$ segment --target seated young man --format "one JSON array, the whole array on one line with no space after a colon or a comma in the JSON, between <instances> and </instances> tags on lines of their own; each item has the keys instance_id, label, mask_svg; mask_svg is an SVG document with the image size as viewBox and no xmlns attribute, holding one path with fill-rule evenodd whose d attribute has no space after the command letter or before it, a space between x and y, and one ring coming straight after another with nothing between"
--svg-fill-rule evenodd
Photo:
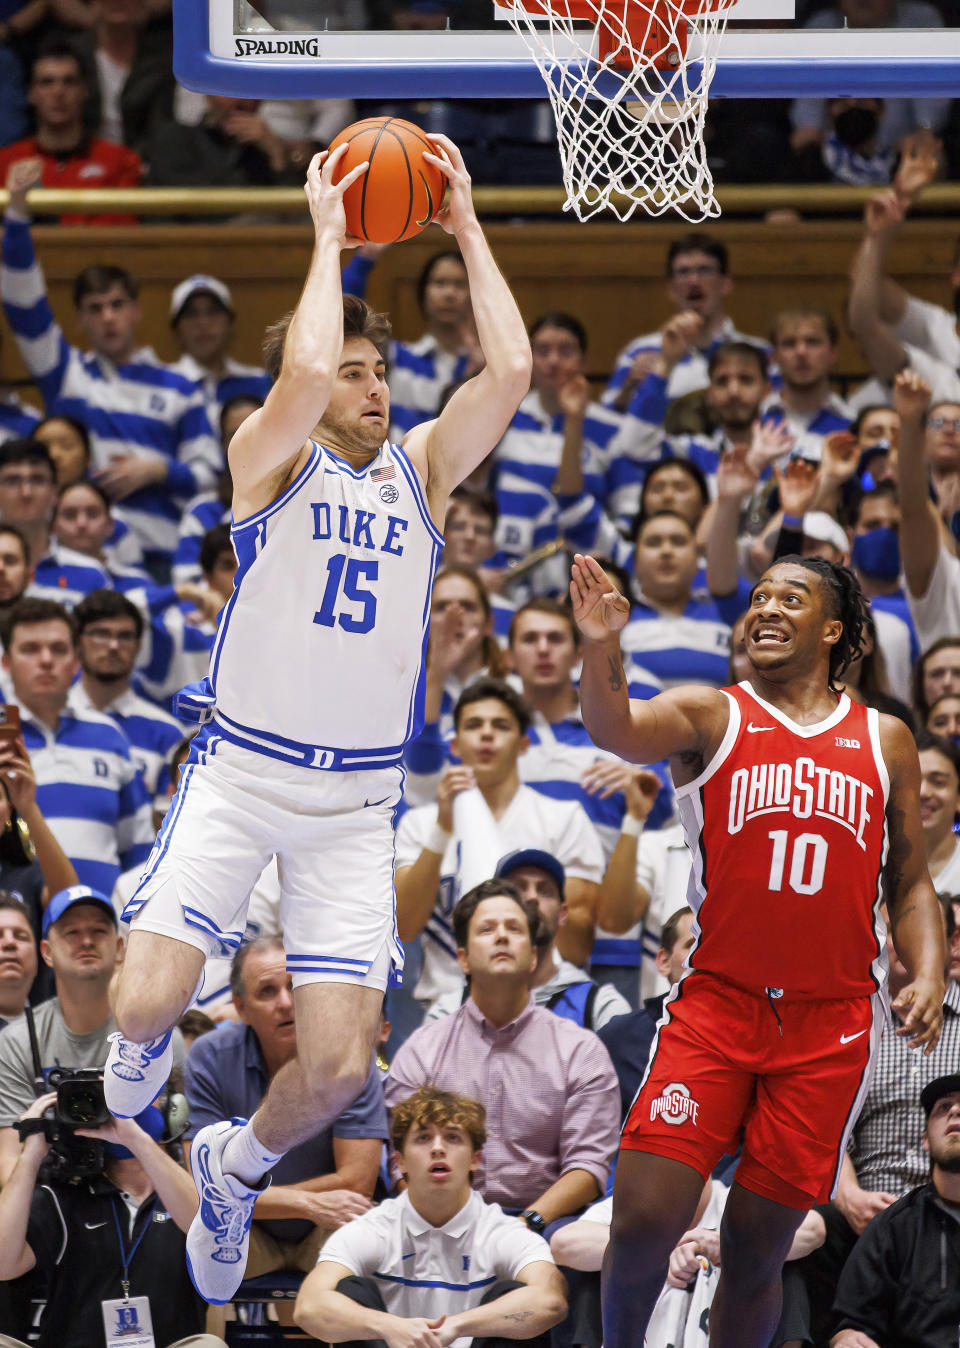
<instances>
[{"instance_id":1,"label":"seated young man","mask_svg":"<svg viewBox=\"0 0 960 1348\"><path fill-rule=\"evenodd\" d=\"M390 1135L407 1184L405 1192L343 1226L330 1237L300 1291L295 1310L296 1323L312 1336L330 1343L375 1343L401 1348L414 1343L420 1348L466 1348L482 1338L488 1348L499 1342L521 1338L541 1348L548 1348L550 1330L566 1316L566 1287L544 1239L481 1198L470 1186L486 1137L483 1105L462 1096L425 1085L393 1110Z\"/></svg>"}]
</instances>

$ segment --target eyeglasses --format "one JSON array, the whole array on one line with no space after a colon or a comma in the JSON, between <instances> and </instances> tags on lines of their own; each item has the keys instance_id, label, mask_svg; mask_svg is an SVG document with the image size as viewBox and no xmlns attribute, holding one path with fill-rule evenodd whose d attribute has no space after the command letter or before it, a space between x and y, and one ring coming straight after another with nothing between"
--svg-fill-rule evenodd
<instances>
[{"instance_id":1,"label":"eyeglasses","mask_svg":"<svg viewBox=\"0 0 960 1348\"><path fill-rule=\"evenodd\" d=\"M0 488L14 488L27 486L34 488L40 488L53 485L53 478L47 473L36 472L24 474L0 474Z\"/></svg>"},{"instance_id":2,"label":"eyeglasses","mask_svg":"<svg viewBox=\"0 0 960 1348\"><path fill-rule=\"evenodd\" d=\"M951 429L960 433L960 417L951 418L951 417L937 416L929 417L928 426L936 430Z\"/></svg>"},{"instance_id":3,"label":"eyeglasses","mask_svg":"<svg viewBox=\"0 0 960 1348\"><path fill-rule=\"evenodd\" d=\"M118 632L101 628L92 627L81 632L81 636L99 644L107 644L114 642L122 646L131 646L139 643L139 638L134 631Z\"/></svg>"}]
</instances>

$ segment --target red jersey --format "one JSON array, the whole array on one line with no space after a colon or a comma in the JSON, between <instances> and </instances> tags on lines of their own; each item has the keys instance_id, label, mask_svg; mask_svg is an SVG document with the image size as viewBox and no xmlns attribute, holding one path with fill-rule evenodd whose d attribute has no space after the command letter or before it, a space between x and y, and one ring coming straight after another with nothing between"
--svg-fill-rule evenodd
<instances>
[{"instance_id":1,"label":"red jersey","mask_svg":"<svg viewBox=\"0 0 960 1348\"><path fill-rule=\"evenodd\" d=\"M142 174L141 159L133 150L98 137L92 137L82 142L75 151L59 155L43 150L32 137L0 148L0 181L4 181L11 166L24 159L39 158L43 161L42 187L47 188L118 188L139 186ZM112 214L84 215L72 214L61 217L61 224L137 224L137 216Z\"/></svg>"},{"instance_id":2,"label":"red jersey","mask_svg":"<svg viewBox=\"0 0 960 1348\"><path fill-rule=\"evenodd\" d=\"M803 727L757 695L746 682L723 691L731 704L728 728L716 755L696 780L677 790L678 807L693 861L688 899L696 915L699 935L688 960L691 968L719 975L745 988L804 998L843 998L870 995L885 979L883 927L877 913L887 852L886 807L890 783L881 752L878 713L842 697L835 711L825 721Z\"/></svg>"}]
</instances>

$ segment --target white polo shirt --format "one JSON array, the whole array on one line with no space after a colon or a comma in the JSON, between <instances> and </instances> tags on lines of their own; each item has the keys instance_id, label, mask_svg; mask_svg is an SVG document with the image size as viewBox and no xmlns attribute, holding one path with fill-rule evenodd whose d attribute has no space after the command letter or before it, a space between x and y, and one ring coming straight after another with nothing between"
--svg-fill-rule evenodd
<instances>
[{"instance_id":1,"label":"white polo shirt","mask_svg":"<svg viewBox=\"0 0 960 1348\"><path fill-rule=\"evenodd\" d=\"M515 1217L507 1216L497 1204L487 1203L473 1190L465 1205L444 1226L434 1227L416 1212L406 1192L383 1203L333 1232L320 1252L318 1262L338 1262L356 1275L374 1279L381 1292L388 1313L405 1318L449 1316L477 1306L495 1281L516 1279L525 1267L536 1262L554 1263L548 1244ZM455 1339L450 1348L470 1348L470 1336Z\"/></svg>"}]
</instances>

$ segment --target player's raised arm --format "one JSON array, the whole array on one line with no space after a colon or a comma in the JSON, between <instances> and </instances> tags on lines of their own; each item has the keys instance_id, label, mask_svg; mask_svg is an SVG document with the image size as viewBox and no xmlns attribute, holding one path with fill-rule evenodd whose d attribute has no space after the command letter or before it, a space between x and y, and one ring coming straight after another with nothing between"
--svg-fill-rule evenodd
<instances>
[{"instance_id":1,"label":"player's raised arm","mask_svg":"<svg viewBox=\"0 0 960 1348\"><path fill-rule=\"evenodd\" d=\"M577 555L574 560L570 590L575 621L583 636L580 698L584 723L594 743L631 762L648 763L671 757L689 757L692 768L698 759L707 760L723 738L729 714L725 697L714 688L689 686L673 689L648 701L630 701L621 655L619 632L629 620L630 601L616 590L594 557Z\"/></svg>"},{"instance_id":2,"label":"player's raised arm","mask_svg":"<svg viewBox=\"0 0 960 1348\"><path fill-rule=\"evenodd\" d=\"M894 946L911 979L892 1004L903 1020L903 1028L897 1032L909 1037L910 1047L921 1047L930 1054L938 1041L942 1025L946 959L944 922L940 906L928 872L918 804L922 777L916 747L910 732L898 718L881 716L881 745L890 780L890 792L886 811L889 833L889 848L884 874L884 889Z\"/></svg>"},{"instance_id":3,"label":"player's raised arm","mask_svg":"<svg viewBox=\"0 0 960 1348\"><path fill-rule=\"evenodd\" d=\"M474 210L470 178L459 150L446 136L430 135L438 153L423 156L440 167L449 181L449 204L437 215L437 223L456 238L466 268L477 332L486 367L456 391L437 419L412 429L403 444L425 476L431 507L441 515L447 494L476 468L498 443L531 384L531 352L524 322L511 292L494 259Z\"/></svg>"},{"instance_id":4,"label":"player's raised arm","mask_svg":"<svg viewBox=\"0 0 960 1348\"><path fill-rule=\"evenodd\" d=\"M230 443L229 458L236 498L257 509L260 484L267 486L266 501L272 499L276 476L290 467L327 407L339 366L343 343L343 314L340 269L340 250L356 241L348 240L343 200L345 190L367 170L367 163L360 164L335 184L331 178L349 148L345 143L329 155L316 154L309 165L305 189L315 230L315 244L305 284L285 335L281 368L262 408L251 414L236 433Z\"/></svg>"}]
</instances>

